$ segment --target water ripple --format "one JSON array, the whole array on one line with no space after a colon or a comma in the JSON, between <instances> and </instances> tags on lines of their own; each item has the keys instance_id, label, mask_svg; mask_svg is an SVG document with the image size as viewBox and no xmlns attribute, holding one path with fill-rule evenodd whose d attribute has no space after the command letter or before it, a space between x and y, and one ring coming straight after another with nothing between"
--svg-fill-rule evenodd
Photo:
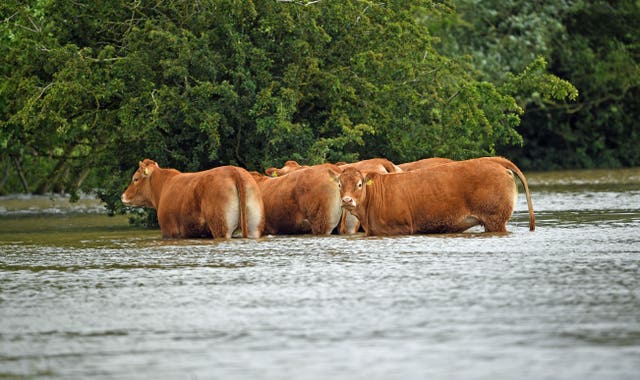
<instances>
[{"instance_id":1,"label":"water ripple","mask_svg":"<svg viewBox=\"0 0 640 380\"><path fill-rule=\"evenodd\" d=\"M268 236L261 239L208 240L204 239L162 240L158 231L129 228L124 221L97 215L37 216L0 215L0 376L36 378L292 378L319 379L420 378L635 378L640 370L640 239L640 193L637 189L557 190L547 187L533 194L538 226L535 232L528 231L528 215L521 197L506 234L467 233L420 236L377 237L353 236Z\"/></svg>"}]
</instances>

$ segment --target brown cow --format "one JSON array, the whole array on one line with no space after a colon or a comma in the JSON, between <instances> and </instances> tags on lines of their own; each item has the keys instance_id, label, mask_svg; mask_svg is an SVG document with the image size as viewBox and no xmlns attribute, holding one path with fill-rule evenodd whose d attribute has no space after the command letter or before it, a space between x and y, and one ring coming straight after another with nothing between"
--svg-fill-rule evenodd
<instances>
[{"instance_id":1,"label":"brown cow","mask_svg":"<svg viewBox=\"0 0 640 380\"><path fill-rule=\"evenodd\" d=\"M443 164L453 162L453 160L446 158L435 157L433 158L429 158L423 159L416 161L399 164L398 167L405 171L411 171L424 169L433 167L434 166Z\"/></svg>"},{"instance_id":2,"label":"brown cow","mask_svg":"<svg viewBox=\"0 0 640 380\"><path fill-rule=\"evenodd\" d=\"M328 174L328 169L338 173L342 171L338 166L330 164L323 164L299 169L279 177L269 177L256 173L252 173L262 191L265 207L266 222L265 227L265 234L302 234L329 235L339 222L342 214L339 190Z\"/></svg>"},{"instance_id":3,"label":"brown cow","mask_svg":"<svg viewBox=\"0 0 640 380\"><path fill-rule=\"evenodd\" d=\"M486 232L506 232L506 223L511 216L517 197L517 189L513 176L514 172L523 184L529 209L530 230L535 230L535 219L527 182L521 171L510 161L501 157L486 157L435 166L428 170L382 175L371 173L364 175L356 169L346 169L341 173L332 173L340 189L343 207L347 209L359 219L367 235L389 235L427 233L451 233L462 232L476 225L483 225Z\"/></svg>"},{"instance_id":4,"label":"brown cow","mask_svg":"<svg viewBox=\"0 0 640 380\"><path fill-rule=\"evenodd\" d=\"M132 181L120 198L125 205L156 208L163 238L197 238L201 237L230 238L236 229L241 229L243 237L260 238L264 227L264 206L259 187L247 170L233 166L225 166L194 173L182 173L174 169L162 169L153 160L145 159L134 174Z\"/></svg>"},{"instance_id":5,"label":"brown cow","mask_svg":"<svg viewBox=\"0 0 640 380\"><path fill-rule=\"evenodd\" d=\"M343 162L335 164L341 168L354 167L364 172L375 172L383 174L403 171L390 161L383 158L374 158L350 163ZM344 211L338 229L339 234L353 234L357 232L360 227L360 223L355 217L345 210ZM270 167L264 171L270 177L278 177L286 175L294 171L310 167L305 165L300 165L297 161L290 160L285 162L284 166L281 168Z\"/></svg>"},{"instance_id":6,"label":"brown cow","mask_svg":"<svg viewBox=\"0 0 640 380\"><path fill-rule=\"evenodd\" d=\"M351 168L359 169L363 174L370 173L376 173L383 174L403 172L404 171L388 159L382 158L374 158L350 163L340 163L336 164L342 169ZM355 234L360 229L361 224L357 218L345 209L339 228L339 234Z\"/></svg>"}]
</instances>

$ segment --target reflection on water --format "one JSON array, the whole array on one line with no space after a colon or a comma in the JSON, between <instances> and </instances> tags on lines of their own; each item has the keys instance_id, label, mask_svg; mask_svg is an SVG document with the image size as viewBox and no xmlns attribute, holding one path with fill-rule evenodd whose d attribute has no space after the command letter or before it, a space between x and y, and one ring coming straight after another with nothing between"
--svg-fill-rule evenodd
<instances>
[{"instance_id":1,"label":"reflection on water","mask_svg":"<svg viewBox=\"0 0 640 380\"><path fill-rule=\"evenodd\" d=\"M52 212L49 206L31 206L28 213L20 211L31 200L0 199L0 376L38 378L309 378L313 379L426 378L565 378L636 378L640 370L640 173L631 170L606 174L602 172L534 174L529 175L539 229L529 233L525 197L521 197L507 235L472 233L449 235L384 237L268 237L258 240L160 240L158 231L130 228L125 218L108 218L94 205L79 210Z\"/></svg>"}]
</instances>

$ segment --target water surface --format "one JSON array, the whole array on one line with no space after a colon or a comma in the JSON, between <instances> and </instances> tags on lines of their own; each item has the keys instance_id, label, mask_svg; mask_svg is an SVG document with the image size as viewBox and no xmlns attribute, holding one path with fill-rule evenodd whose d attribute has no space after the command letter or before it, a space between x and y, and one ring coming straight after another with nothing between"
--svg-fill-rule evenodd
<instances>
[{"instance_id":1,"label":"water surface","mask_svg":"<svg viewBox=\"0 0 640 380\"><path fill-rule=\"evenodd\" d=\"M538 223L536 232L529 232L525 201L522 194L506 234L467 233L452 235L406 236L383 238L358 236L344 237L281 236L250 240L161 240L159 231L130 227L125 217L111 218L94 202L70 205L59 199L0 197L0 377L83 379L137 378L300 379L502 379L636 379L640 368L640 170L528 174Z\"/></svg>"}]
</instances>

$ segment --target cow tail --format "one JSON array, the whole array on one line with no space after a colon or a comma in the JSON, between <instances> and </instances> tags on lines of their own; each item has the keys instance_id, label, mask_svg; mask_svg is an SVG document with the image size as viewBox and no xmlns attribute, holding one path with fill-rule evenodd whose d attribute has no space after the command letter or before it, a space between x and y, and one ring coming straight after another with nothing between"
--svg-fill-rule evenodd
<instances>
[{"instance_id":1,"label":"cow tail","mask_svg":"<svg viewBox=\"0 0 640 380\"><path fill-rule=\"evenodd\" d=\"M247 238L248 236L247 206L247 195L246 182L241 173L238 169L234 170L236 186L238 193L240 204L240 217L242 233L243 238Z\"/></svg>"},{"instance_id":2,"label":"cow tail","mask_svg":"<svg viewBox=\"0 0 640 380\"><path fill-rule=\"evenodd\" d=\"M387 160L386 159L383 163L383 167L387 173L393 173L402 172L403 170L397 166L392 162Z\"/></svg>"},{"instance_id":3,"label":"cow tail","mask_svg":"<svg viewBox=\"0 0 640 380\"><path fill-rule=\"evenodd\" d=\"M524 175L516 165L512 162L502 157L490 157L491 160L498 163L515 173L522 183L524 188L528 207L529 217L529 225L530 231L535 231L535 217L533 208L529 189L527 181Z\"/></svg>"}]
</instances>

